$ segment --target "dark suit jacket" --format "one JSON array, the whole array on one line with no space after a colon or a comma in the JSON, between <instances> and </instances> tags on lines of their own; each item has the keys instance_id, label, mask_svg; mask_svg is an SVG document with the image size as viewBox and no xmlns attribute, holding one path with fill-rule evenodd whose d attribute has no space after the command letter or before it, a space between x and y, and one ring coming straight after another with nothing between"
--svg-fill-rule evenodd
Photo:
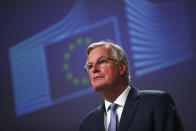
<instances>
[{"instance_id":1,"label":"dark suit jacket","mask_svg":"<svg viewBox=\"0 0 196 131\"><path fill-rule=\"evenodd\" d=\"M118 131L183 131L183 128L179 117L176 108L172 99L167 93L160 91L155 91L151 90L141 91L133 87L132 87L128 95L122 114L118 129ZM104 124L104 116L105 108L104 103L98 107L93 111L88 114L82 122L80 126L80 131L105 131Z\"/></svg>"}]
</instances>

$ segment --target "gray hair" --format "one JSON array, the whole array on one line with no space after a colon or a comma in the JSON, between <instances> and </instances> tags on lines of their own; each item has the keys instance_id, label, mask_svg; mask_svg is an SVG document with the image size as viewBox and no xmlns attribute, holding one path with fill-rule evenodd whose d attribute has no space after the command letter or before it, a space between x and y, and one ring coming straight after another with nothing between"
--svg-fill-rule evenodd
<instances>
[{"instance_id":1,"label":"gray hair","mask_svg":"<svg viewBox=\"0 0 196 131\"><path fill-rule=\"evenodd\" d=\"M125 52L122 48L123 47L121 47L113 42L109 41L99 41L101 42L96 42L89 45L87 49L87 57L91 51L95 48L99 46L107 46L112 47L113 52L114 56L117 61L121 61L122 63L122 61L126 63L126 67L127 67L125 75L125 79L126 77L128 84L131 80L130 71L130 67L129 62L127 58L127 56Z\"/></svg>"}]
</instances>

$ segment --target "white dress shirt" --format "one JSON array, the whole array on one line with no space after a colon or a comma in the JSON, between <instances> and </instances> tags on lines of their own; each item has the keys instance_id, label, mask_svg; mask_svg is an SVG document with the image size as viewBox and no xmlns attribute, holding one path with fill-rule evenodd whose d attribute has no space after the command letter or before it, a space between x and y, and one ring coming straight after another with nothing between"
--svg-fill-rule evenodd
<instances>
[{"instance_id":1,"label":"white dress shirt","mask_svg":"<svg viewBox=\"0 0 196 131\"><path fill-rule=\"evenodd\" d=\"M128 94L131 88L129 85L121 94L121 95L113 102L119 106L117 107L116 111L118 118L119 123L121 118L122 113L127 97ZM108 131L108 127L110 122L110 110L108 109L110 104L113 104L109 102L110 101L104 100L105 104L106 113L105 111L104 116L104 121L105 131Z\"/></svg>"}]
</instances>

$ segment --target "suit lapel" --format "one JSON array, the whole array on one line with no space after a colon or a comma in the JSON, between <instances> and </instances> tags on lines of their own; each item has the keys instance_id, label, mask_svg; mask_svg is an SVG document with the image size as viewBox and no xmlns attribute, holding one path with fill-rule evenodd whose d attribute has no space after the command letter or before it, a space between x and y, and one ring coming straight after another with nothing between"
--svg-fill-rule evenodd
<instances>
[{"instance_id":1,"label":"suit lapel","mask_svg":"<svg viewBox=\"0 0 196 131\"><path fill-rule=\"evenodd\" d=\"M139 91L140 90L138 90L132 86L130 91L127 97L127 98L122 114L118 129L118 131L123 131L127 129L127 128L131 123L134 117L135 112L134 114L135 110L136 112L137 104L138 102L136 98L138 98L140 96Z\"/></svg>"},{"instance_id":2,"label":"suit lapel","mask_svg":"<svg viewBox=\"0 0 196 131\"><path fill-rule=\"evenodd\" d=\"M105 109L104 102L99 108L97 114L97 119L98 117L97 122L97 127L96 125L97 129L95 130L100 131L105 131L104 122L104 115Z\"/></svg>"}]
</instances>

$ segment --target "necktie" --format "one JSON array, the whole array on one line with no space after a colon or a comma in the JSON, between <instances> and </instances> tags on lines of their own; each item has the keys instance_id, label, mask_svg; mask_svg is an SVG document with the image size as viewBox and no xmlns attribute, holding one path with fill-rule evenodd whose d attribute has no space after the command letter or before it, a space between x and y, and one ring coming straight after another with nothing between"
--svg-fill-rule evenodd
<instances>
[{"instance_id":1,"label":"necktie","mask_svg":"<svg viewBox=\"0 0 196 131\"><path fill-rule=\"evenodd\" d=\"M111 114L110 119L109 128L108 126L108 131L117 131L117 127L118 123L117 114L116 112L117 104L114 103L110 105Z\"/></svg>"}]
</instances>

